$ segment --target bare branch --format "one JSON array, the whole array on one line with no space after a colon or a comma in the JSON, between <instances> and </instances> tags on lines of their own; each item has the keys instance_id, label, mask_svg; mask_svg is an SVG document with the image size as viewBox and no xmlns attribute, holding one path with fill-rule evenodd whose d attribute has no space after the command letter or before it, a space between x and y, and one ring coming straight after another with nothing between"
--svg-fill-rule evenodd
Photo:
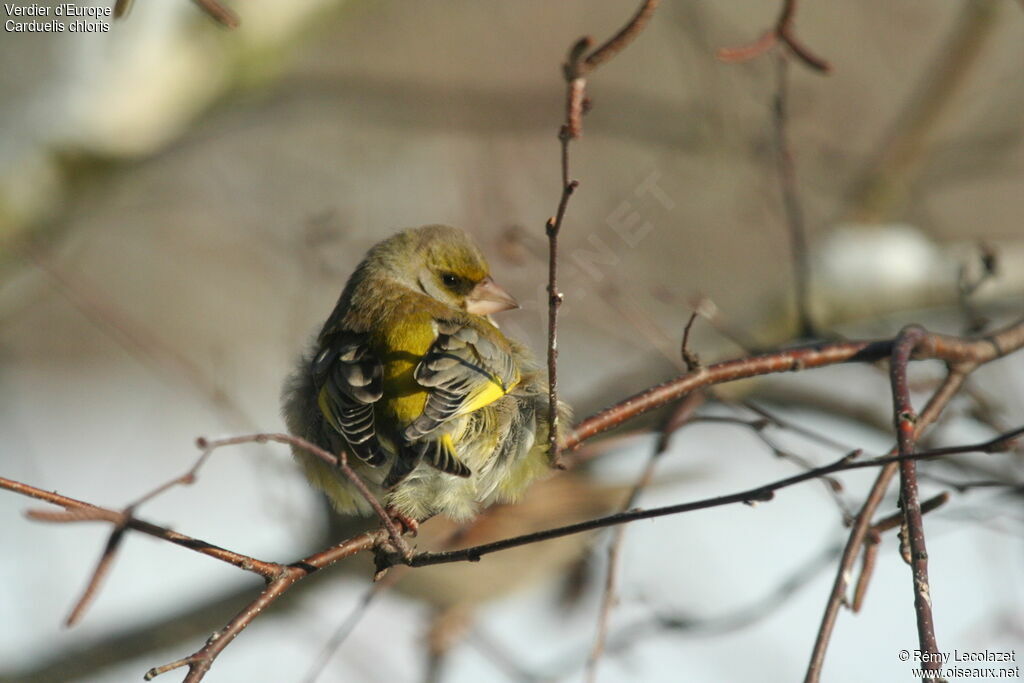
<instances>
[{"instance_id":1,"label":"bare branch","mask_svg":"<svg viewBox=\"0 0 1024 683\"><path fill-rule=\"evenodd\" d=\"M777 170L789 234L799 337L810 338L817 335L810 310L810 260L803 212L798 192L794 159L788 135L788 62L784 56L779 56L776 61L777 67L777 80L773 111L773 137L776 155Z\"/></svg>"},{"instance_id":2,"label":"bare branch","mask_svg":"<svg viewBox=\"0 0 1024 683\"><path fill-rule=\"evenodd\" d=\"M667 404L699 388L756 376L793 371L851 362L871 362L890 357L894 340L834 342L801 347L712 364L696 372L688 373L634 395L581 421L563 443L565 450L576 448L584 441L653 409ZM972 339L929 333L915 351L914 359L934 358L957 364L983 364L1024 346L1024 319L998 332Z\"/></svg>"},{"instance_id":3,"label":"bare branch","mask_svg":"<svg viewBox=\"0 0 1024 683\"><path fill-rule=\"evenodd\" d=\"M566 83L566 95L565 118L558 135L561 147L561 194L555 215L547 220L545 230L549 242L548 295L548 339L547 352L549 405L548 416L549 431L548 440L549 457L553 467L563 469L566 465L560 460L557 363L558 351L557 337L558 311L565 297L558 287L558 240L570 198L580 183L570 178L569 147L571 140L582 136L582 118L589 106L585 91L587 74L616 55L643 30L658 4L658 0L645 0L637 12L621 30L590 54L586 54L593 42L589 37L580 38L571 47L563 67L563 76Z\"/></svg>"},{"instance_id":4,"label":"bare branch","mask_svg":"<svg viewBox=\"0 0 1024 683\"><path fill-rule=\"evenodd\" d=\"M659 0L644 0L641 6L627 24L618 32L584 59L588 72L612 58L624 49L645 27L659 4Z\"/></svg>"},{"instance_id":5,"label":"bare branch","mask_svg":"<svg viewBox=\"0 0 1024 683\"><path fill-rule=\"evenodd\" d=\"M280 571L281 565L262 561L165 528L133 517L123 521L126 527L175 544L270 579ZM48 502L65 508L74 513L83 513L64 517L59 521L108 521L116 524L123 519L123 513L94 505L22 483L0 477L0 487L27 496ZM29 516L38 519L46 519L33 510Z\"/></svg>"},{"instance_id":6,"label":"bare branch","mask_svg":"<svg viewBox=\"0 0 1024 683\"><path fill-rule=\"evenodd\" d=\"M921 508L918 491L915 460L900 461L901 499L910 552L913 580L915 610L917 615L920 649L934 656L923 662L924 670L937 671L941 664L934 629L931 593L928 572L928 560ZM925 340L928 334L924 328L917 326L909 326L900 333L894 346L890 370L893 400L894 424L897 434L899 455L904 456L915 451L917 430L916 425L918 417L912 405L907 377L907 369L911 355L915 348ZM926 676L922 680L927 682L936 676Z\"/></svg>"},{"instance_id":7,"label":"bare branch","mask_svg":"<svg viewBox=\"0 0 1024 683\"><path fill-rule=\"evenodd\" d=\"M931 459L951 454L949 448L862 459L860 451L854 451L829 464L760 486L735 493L679 504L647 509L631 510L574 524L458 550L415 554L408 564L414 567L427 566L462 561L479 561L484 555L532 543L645 519L649 519L740 503L750 505L773 500L776 491L830 474L843 471L892 465L910 460ZM956 453L989 452L994 443L1001 443L1024 434L1024 426L1011 432L982 443L962 446L954 449ZM385 559L392 564L402 562L402 557L392 556Z\"/></svg>"},{"instance_id":8,"label":"bare branch","mask_svg":"<svg viewBox=\"0 0 1024 683\"><path fill-rule=\"evenodd\" d=\"M382 529L375 532L363 534L347 540L335 546L283 567L278 576L270 581L262 593L223 628L212 636L202 648L189 656L152 669L146 673L145 679L150 680L163 673L186 666L190 669L183 683L194 683L201 680L221 651L264 610L275 601L295 583L312 573L352 555L369 550L389 540L386 530Z\"/></svg>"},{"instance_id":9,"label":"bare branch","mask_svg":"<svg viewBox=\"0 0 1024 683\"><path fill-rule=\"evenodd\" d=\"M872 518L886 491L896 470L895 464L889 464L881 469L851 528L836 574L817 635L803 683L819 683L828 645L841 605L846 604L846 595L850 577L857 557L868 536ZM968 375L977 365L967 362L952 366L943 383L934 393L917 420L914 433L919 437L927 427L936 421L946 406L962 387ZM866 591L866 583L858 589ZM869 577L871 567L866 567Z\"/></svg>"},{"instance_id":10,"label":"bare branch","mask_svg":"<svg viewBox=\"0 0 1024 683\"><path fill-rule=\"evenodd\" d=\"M235 13L231 10L215 0L192 0L201 10L220 24L228 28L232 29L236 28L240 25L240 21ZM114 18L122 18L129 12L135 0L116 0L113 12Z\"/></svg>"},{"instance_id":11,"label":"bare branch","mask_svg":"<svg viewBox=\"0 0 1024 683\"><path fill-rule=\"evenodd\" d=\"M780 14L773 29L766 32L754 43L739 47L718 49L717 56L721 61L732 63L748 61L766 52L778 43L782 43L801 61L810 68L821 73L831 72L831 64L811 51L796 37L793 26L797 7L797 0L784 0Z\"/></svg>"}]
</instances>

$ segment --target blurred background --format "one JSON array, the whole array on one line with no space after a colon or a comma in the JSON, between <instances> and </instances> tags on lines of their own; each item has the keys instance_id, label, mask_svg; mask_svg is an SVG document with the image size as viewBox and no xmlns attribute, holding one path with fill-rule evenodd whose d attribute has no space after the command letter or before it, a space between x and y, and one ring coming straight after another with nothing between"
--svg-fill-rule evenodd
<instances>
[{"instance_id":1,"label":"blurred background","mask_svg":"<svg viewBox=\"0 0 1024 683\"><path fill-rule=\"evenodd\" d=\"M0 31L0 386L0 476L117 508L192 465L195 437L283 430L277 400L282 379L369 245L399 229L433 222L463 226L479 240L499 281L524 305L501 318L503 329L542 353L545 335L546 221L560 197L558 129L565 99L559 64L579 36L609 37L633 13L634 1L309 0L233 2L242 25L227 31L186 0L138 0L127 17L89 34ZM790 241L780 188L773 109L779 83L778 50L744 64L722 64L715 50L751 42L774 22L779 2L664 0L644 34L589 79L593 108L572 151L572 176L580 180L562 232L561 390L579 417L683 370L679 338L692 309L702 308L689 345L707 362L787 342L796 334ZM797 34L835 68L825 77L793 61L786 72L789 146L809 241L811 311L819 327L856 337L889 335L911 321L954 334L1018 316L1024 297L1024 7L1016 0L866 2L801 4ZM809 482L755 508L724 508L633 525L626 532L609 645L598 679L718 681L802 678L845 533L842 511L858 506L873 476L862 471L841 476L840 507L825 487ZM4 492L0 503L0 679L14 681L123 681L193 651L259 590L254 577L172 545L131 534L93 608L73 630L61 626L107 538L104 524L47 526L24 519L29 500ZM579 680L594 637L608 536L598 535L502 563L501 556L398 583L380 595L317 680ZM757 419L741 398L840 443L830 446L774 424L769 445L749 426L707 422L678 433L641 505L665 504L732 492L792 474L799 467L779 451L823 465L850 447L881 454L892 445L886 375L871 367L845 367L731 386L701 414ZM953 501L927 519L939 647L1024 651L1024 523L1020 453L928 464L924 494L953 490ZM193 487L175 489L140 509L143 518L265 560L291 561L343 536L280 446L252 446L217 453ZM226 648L207 680L303 681L369 584L370 567L354 562L306 581ZM896 652L916 647L910 575L887 536L865 609L840 615L823 681L910 680ZM534 498L541 507L502 513L545 528L619 507L657 439L629 433L604 447L594 466ZM1024 421L1024 362L1019 354L982 370L929 443L978 441ZM916 379L924 393L942 370L925 365Z\"/></svg>"}]
</instances>

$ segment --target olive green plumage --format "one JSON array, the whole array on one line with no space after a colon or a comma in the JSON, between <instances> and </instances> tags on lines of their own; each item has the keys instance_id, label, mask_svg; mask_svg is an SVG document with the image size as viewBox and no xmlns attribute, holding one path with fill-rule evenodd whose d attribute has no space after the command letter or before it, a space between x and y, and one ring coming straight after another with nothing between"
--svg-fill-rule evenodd
<instances>
[{"instance_id":1,"label":"olive green plumage","mask_svg":"<svg viewBox=\"0 0 1024 683\"><path fill-rule=\"evenodd\" d=\"M350 463L383 501L396 512L419 521L438 513L457 519L468 519L483 505L516 499L531 481L547 472L547 385L527 348L503 335L489 315L517 306L511 296L492 281L485 257L462 230L445 226L428 226L402 231L372 247L349 279L333 312L285 385L282 404L289 431L334 452L347 451ZM341 513L367 513L371 509L340 472L308 454L295 451L311 482L324 491Z\"/></svg>"}]
</instances>

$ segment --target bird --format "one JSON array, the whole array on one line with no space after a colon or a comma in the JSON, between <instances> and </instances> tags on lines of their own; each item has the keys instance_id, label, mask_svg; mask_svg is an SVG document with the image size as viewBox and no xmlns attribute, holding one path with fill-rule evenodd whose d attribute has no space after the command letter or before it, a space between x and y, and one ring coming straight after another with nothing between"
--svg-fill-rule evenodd
<instances>
[{"instance_id":1,"label":"bird","mask_svg":"<svg viewBox=\"0 0 1024 683\"><path fill-rule=\"evenodd\" d=\"M518 307L516 300L494 281L483 253L464 230L440 224L402 230L372 246L352 273L330 315L283 385L282 411L289 432L335 454L345 453L349 464L393 517L414 531L418 523L437 515L464 522L491 504L518 500L530 483L550 473L548 382L527 347L503 334L491 316ZM372 508L340 470L294 445L292 449L310 482L325 493L339 513L371 514ZM567 425L570 414L568 406L559 401L559 422Z\"/></svg>"}]
</instances>

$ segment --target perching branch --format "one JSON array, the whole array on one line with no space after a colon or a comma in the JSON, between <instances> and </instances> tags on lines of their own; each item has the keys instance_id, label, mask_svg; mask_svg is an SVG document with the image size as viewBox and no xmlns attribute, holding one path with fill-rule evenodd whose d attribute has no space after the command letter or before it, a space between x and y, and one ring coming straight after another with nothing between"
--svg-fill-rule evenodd
<instances>
[{"instance_id":1,"label":"perching branch","mask_svg":"<svg viewBox=\"0 0 1024 683\"><path fill-rule=\"evenodd\" d=\"M774 482L735 493L679 504L646 509L630 510L583 522L524 535L486 544L450 551L420 553L413 556L408 565L418 567L464 561L478 562L484 555L528 544L645 519L650 519L739 503L752 505L773 500L777 491L833 473L857 469L878 467L913 460L932 459L953 453L982 452L995 452L1004 450L1007 443L1024 434L1024 426L985 442L958 447L908 453L903 455L889 455L863 460L860 451L854 451L827 465L802 472ZM393 556L389 559L393 565L401 562L401 558Z\"/></svg>"},{"instance_id":2,"label":"perching branch","mask_svg":"<svg viewBox=\"0 0 1024 683\"><path fill-rule=\"evenodd\" d=\"M416 554L411 557L381 547L390 537L387 529L359 536L287 566L260 561L145 522L125 512L106 509L1 478L0 487L56 504L75 514L39 516L58 521L103 520L164 539L264 576L269 582L267 588L199 651L178 661L152 670L149 677L186 665L190 668L186 681L200 681L218 654L262 611L296 583L310 573L356 553L376 548L381 569L394 564L420 566L466 560L474 561L486 554L512 547L628 522L741 502L748 503L770 500L776 490L835 472L864 467L886 466L881 473L894 469L897 462L975 450L997 450L1024 430L1015 430L986 443L968 447L911 453L857 462L849 455L830 465L804 472L768 485L725 496L666 507L625 512L587 522L452 552ZM706 386L762 374L815 367L842 362L873 361L891 354L897 340L868 342L836 342L715 364L653 388L580 422L570 439L572 447L626 420ZM979 365L1024 346L1024 321L975 340L923 333L917 345L914 358L942 358L953 364L952 378L937 393L943 406L959 387L963 377ZM275 441L297 445L333 463L334 457L287 435L266 434L208 443L207 447L254 441ZM919 430L938 415L939 402L935 397L916 422ZM867 528L867 521L853 544L852 558L858 554ZM859 520L871 518L863 508ZM885 490L883 484L876 495L879 501Z\"/></svg>"}]
</instances>

